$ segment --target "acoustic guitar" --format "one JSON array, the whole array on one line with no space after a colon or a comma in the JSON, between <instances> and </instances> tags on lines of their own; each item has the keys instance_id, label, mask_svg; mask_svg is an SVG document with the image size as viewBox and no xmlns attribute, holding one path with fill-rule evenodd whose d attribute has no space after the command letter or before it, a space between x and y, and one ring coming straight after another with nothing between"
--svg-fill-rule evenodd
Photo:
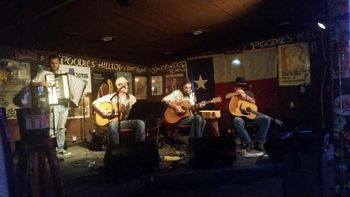
<instances>
[{"instance_id":1,"label":"acoustic guitar","mask_svg":"<svg viewBox=\"0 0 350 197\"><path fill-rule=\"evenodd\" d=\"M232 115L242 117L246 117L249 119L255 119L257 115L265 115L265 114L258 112L258 106L253 103L247 102L249 101L242 100L240 96L233 96L230 101L229 106L229 110ZM284 124L281 120L273 118L272 118L269 116L276 124L280 126L284 126Z\"/></svg>"},{"instance_id":2,"label":"acoustic guitar","mask_svg":"<svg viewBox=\"0 0 350 197\"><path fill-rule=\"evenodd\" d=\"M186 101L178 102L172 102L174 103L182 108L185 111L182 113L177 113L174 108L173 108L169 106L166 109L164 116L166 122L172 124L176 123L183 118L188 117L191 115L191 109L193 109L194 108L188 100L184 100ZM211 100L205 101L205 104L222 102L221 101L221 97L216 97ZM198 105L197 103L196 105Z\"/></svg>"},{"instance_id":3,"label":"acoustic guitar","mask_svg":"<svg viewBox=\"0 0 350 197\"><path fill-rule=\"evenodd\" d=\"M254 104L246 101L240 98L242 97L238 96L233 96L230 101L229 106L229 110L232 115L242 117L246 117L250 119L255 119L257 115L259 115L258 109L257 105Z\"/></svg>"},{"instance_id":4,"label":"acoustic guitar","mask_svg":"<svg viewBox=\"0 0 350 197\"><path fill-rule=\"evenodd\" d=\"M98 112L96 112L95 119L97 125L100 126L104 126L108 125L111 121L118 117L119 114L117 108L117 104L113 104L110 102L104 102L99 105L99 108L103 108L102 109L107 111L110 115L110 117L106 118L101 116ZM119 110L121 112L125 111L125 107L122 103L121 105L120 103ZM122 113L120 113L120 120L123 120L124 118L124 114Z\"/></svg>"}]
</instances>

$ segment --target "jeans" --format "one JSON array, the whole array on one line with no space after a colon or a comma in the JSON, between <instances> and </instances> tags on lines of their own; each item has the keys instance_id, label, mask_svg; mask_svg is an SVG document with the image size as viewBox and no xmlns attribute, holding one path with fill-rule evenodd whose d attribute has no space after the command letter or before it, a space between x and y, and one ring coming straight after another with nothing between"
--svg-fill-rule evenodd
<instances>
[{"instance_id":1,"label":"jeans","mask_svg":"<svg viewBox=\"0 0 350 197\"><path fill-rule=\"evenodd\" d=\"M195 120L195 116L193 115L190 116L179 121L177 124L179 126L185 125L191 123L190 133L190 137L192 138L196 136L197 137L201 137L203 136L203 132L206 124L206 122L201 116L197 115L196 116L196 122Z\"/></svg>"},{"instance_id":2,"label":"jeans","mask_svg":"<svg viewBox=\"0 0 350 197\"><path fill-rule=\"evenodd\" d=\"M127 128L132 129L135 133L135 139L137 142L141 141L145 141L146 136L145 131L145 124L143 120L138 120L134 119L136 120L125 120L120 122L121 129L122 128ZM118 124L118 120L112 120L109 124L109 146L113 145L118 144L120 143L119 139Z\"/></svg>"},{"instance_id":3,"label":"jeans","mask_svg":"<svg viewBox=\"0 0 350 197\"><path fill-rule=\"evenodd\" d=\"M271 119L271 118L265 115L259 115L253 120L249 122L251 123L258 126L257 137L256 135L257 141L257 142L261 143L265 143L266 139L266 136L270 125ZM238 133L244 144L248 144L251 143L251 139L244 126L245 122L245 121L243 118L239 117L235 117L233 120L233 122L235 129Z\"/></svg>"},{"instance_id":4,"label":"jeans","mask_svg":"<svg viewBox=\"0 0 350 197\"><path fill-rule=\"evenodd\" d=\"M63 149L64 148L65 140L65 134L66 130L65 126L67 119L69 108L62 105L55 105L51 107L50 122L50 136L54 135L56 136L57 144L57 150Z\"/></svg>"}]
</instances>

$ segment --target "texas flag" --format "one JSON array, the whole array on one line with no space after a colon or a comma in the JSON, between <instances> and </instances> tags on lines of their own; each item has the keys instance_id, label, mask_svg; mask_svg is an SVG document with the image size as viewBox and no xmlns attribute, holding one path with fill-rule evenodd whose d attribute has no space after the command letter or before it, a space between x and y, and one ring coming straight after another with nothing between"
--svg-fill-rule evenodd
<instances>
[{"instance_id":1,"label":"texas flag","mask_svg":"<svg viewBox=\"0 0 350 197\"><path fill-rule=\"evenodd\" d=\"M277 75L277 47L263 49L246 51L241 53L233 54L226 54L216 55L211 58L197 59L188 61L188 76L193 82L195 88L198 101L209 100L214 97L221 97L223 102L215 104L215 108L221 110L221 117L222 127L229 126L230 124L230 115L228 108L229 100L225 100L225 95L234 90L234 84L233 82L238 76L245 77L248 82L251 86L251 90L254 94L255 98L260 109L273 109L276 102L275 94L274 91L278 88Z\"/></svg>"}]
</instances>

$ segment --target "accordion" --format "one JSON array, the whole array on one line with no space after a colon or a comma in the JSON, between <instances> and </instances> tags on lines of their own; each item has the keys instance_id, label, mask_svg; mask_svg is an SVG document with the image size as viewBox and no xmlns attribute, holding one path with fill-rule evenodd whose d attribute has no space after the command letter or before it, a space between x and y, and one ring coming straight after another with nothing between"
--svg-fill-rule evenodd
<instances>
[{"instance_id":1,"label":"accordion","mask_svg":"<svg viewBox=\"0 0 350 197\"><path fill-rule=\"evenodd\" d=\"M86 86L86 82L83 80L70 74L66 73L65 74L51 75L53 74L45 75L45 80L51 84L51 85L48 89L48 103L49 105L53 105L60 104L64 102L71 102L76 108L79 104L79 102L83 94L84 90Z\"/></svg>"}]
</instances>

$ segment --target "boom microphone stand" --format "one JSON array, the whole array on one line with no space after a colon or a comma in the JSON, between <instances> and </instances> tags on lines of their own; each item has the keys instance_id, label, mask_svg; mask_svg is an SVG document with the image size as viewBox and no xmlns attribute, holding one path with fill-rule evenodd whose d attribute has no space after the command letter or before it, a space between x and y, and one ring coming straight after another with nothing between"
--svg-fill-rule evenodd
<instances>
[{"instance_id":1,"label":"boom microphone stand","mask_svg":"<svg viewBox=\"0 0 350 197\"><path fill-rule=\"evenodd\" d=\"M118 130L117 130L119 138L118 140L120 141L120 135L121 125L120 120L121 122L120 114L121 116L120 111L120 98L119 93L121 89L125 87L125 86L120 87L118 90L117 88L117 92L111 97L110 101L112 101L115 96L117 99L117 109L118 117L117 115L118 126Z\"/></svg>"},{"instance_id":2,"label":"boom microphone stand","mask_svg":"<svg viewBox=\"0 0 350 197\"><path fill-rule=\"evenodd\" d=\"M120 119L121 121L120 114L121 116L120 109L120 98L119 93L120 89L121 89L120 87L119 91L118 90L116 97L117 95L117 108L118 118L117 116L118 124L118 128L117 133L118 131L118 135L119 145L120 143L120 136L121 124Z\"/></svg>"},{"instance_id":3,"label":"boom microphone stand","mask_svg":"<svg viewBox=\"0 0 350 197\"><path fill-rule=\"evenodd\" d=\"M189 94L193 94L194 102L195 104L192 110L192 112L194 116L194 122L195 120L194 127L194 138L197 138L198 137L197 130L198 125L197 124L197 105L196 103L197 101L195 93L195 89L192 93Z\"/></svg>"},{"instance_id":4,"label":"boom microphone stand","mask_svg":"<svg viewBox=\"0 0 350 197\"><path fill-rule=\"evenodd\" d=\"M86 121L85 106L86 108L85 103L85 95L83 95L82 98L82 102L83 106L82 107L82 112L81 110L82 114L83 118L82 117L81 127L82 133L81 131L82 136L81 136L83 140L83 143L87 143L87 139L85 131L86 131Z\"/></svg>"}]
</instances>

